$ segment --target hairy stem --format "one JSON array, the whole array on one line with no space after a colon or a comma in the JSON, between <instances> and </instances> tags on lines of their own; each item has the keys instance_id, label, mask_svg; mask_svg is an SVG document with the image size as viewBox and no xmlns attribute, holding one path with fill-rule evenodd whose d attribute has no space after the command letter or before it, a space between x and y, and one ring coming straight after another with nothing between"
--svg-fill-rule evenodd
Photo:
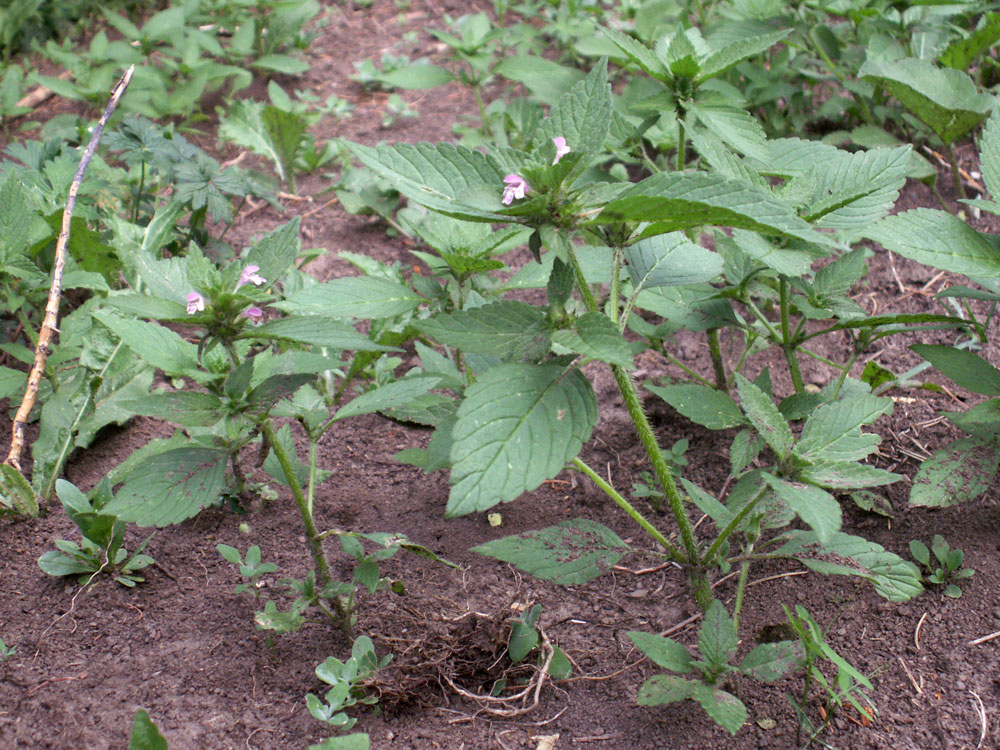
<instances>
[{"instance_id":1,"label":"hairy stem","mask_svg":"<svg viewBox=\"0 0 1000 750\"><path fill-rule=\"evenodd\" d=\"M728 380L725 366L721 351L718 328L713 328L706 331L709 349L715 373L717 389L723 392L728 391Z\"/></svg>"},{"instance_id":2,"label":"hairy stem","mask_svg":"<svg viewBox=\"0 0 1000 750\"><path fill-rule=\"evenodd\" d=\"M782 277L779 282L781 326L781 344L796 393L805 393L804 383L798 361L795 352L795 345L791 335L789 320L790 297L787 281Z\"/></svg>"}]
</instances>

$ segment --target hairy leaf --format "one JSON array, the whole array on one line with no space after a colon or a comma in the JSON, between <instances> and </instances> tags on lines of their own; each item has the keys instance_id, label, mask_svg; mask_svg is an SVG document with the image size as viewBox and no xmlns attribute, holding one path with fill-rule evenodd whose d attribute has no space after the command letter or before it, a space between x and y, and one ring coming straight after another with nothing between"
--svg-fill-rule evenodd
<instances>
[{"instance_id":1,"label":"hairy leaf","mask_svg":"<svg viewBox=\"0 0 1000 750\"><path fill-rule=\"evenodd\" d=\"M625 257L628 272L636 292L650 288L691 284L710 281L721 273L723 262L719 256L689 241L682 232L674 232L643 239L625 249Z\"/></svg>"},{"instance_id":2,"label":"hairy leaf","mask_svg":"<svg viewBox=\"0 0 1000 750\"><path fill-rule=\"evenodd\" d=\"M795 440L786 421L772 401L763 391L737 372L735 378L743 412L760 435L780 459L786 458L791 450Z\"/></svg>"},{"instance_id":3,"label":"hairy leaf","mask_svg":"<svg viewBox=\"0 0 1000 750\"><path fill-rule=\"evenodd\" d=\"M632 370L633 361L628 342L620 333L617 326L604 314L595 311L586 313L578 318L573 329L564 329L556 331L552 334L553 341L573 351L598 360L618 365Z\"/></svg>"},{"instance_id":4,"label":"hairy leaf","mask_svg":"<svg viewBox=\"0 0 1000 750\"><path fill-rule=\"evenodd\" d=\"M504 300L479 307L439 315L416 323L418 329L444 345L454 347L463 351L495 356L505 361L538 360L548 351L552 328L544 314L534 306L514 300Z\"/></svg>"},{"instance_id":5,"label":"hairy leaf","mask_svg":"<svg viewBox=\"0 0 1000 750\"><path fill-rule=\"evenodd\" d=\"M782 501L786 503L797 516L813 529L819 541L826 544L840 529L842 521L841 507L835 498L827 492L815 486L785 481L766 473L763 477Z\"/></svg>"},{"instance_id":6,"label":"hairy leaf","mask_svg":"<svg viewBox=\"0 0 1000 750\"><path fill-rule=\"evenodd\" d=\"M1000 451L995 443L972 437L956 441L937 451L927 460L922 463L913 481L910 497L910 504L928 507L945 507L977 498L989 488L996 474L1000 460Z\"/></svg>"},{"instance_id":7,"label":"hairy leaf","mask_svg":"<svg viewBox=\"0 0 1000 750\"><path fill-rule=\"evenodd\" d=\"M671 671L683 674L693 671L694 660L684 645L673 639L651 633L636 631L631 631L626 634L641 652L657 665Z\"/></svg>"},{"instance_id":8,"label":"hairy leaf","mask_svg":"<svg viewBox=\"0 0 1000 750\"><path fill-rule=\"evenodd\" d=\"M877 242L887 249L911 259L947 271L972 277L991 278L1000 276L1000 238L980 233L971 228L966 222L946 212L919 208L887 217L865 232L865 236Z\"/></svg>"},{"instance_id":9,"label":"hairy leaf","mask_svg":"<svg viewBox=\"0 0 1000 750\"><path fill-rule=\"evenodd\" d=\"M335 317L371 319L390 318L410 312L424 302L424 298L406 287L387 279L361 276L337 278L293 294L284 301L275 303L274 307L292 313L323 315Z\"/></svg>"},{"instance_id":10,"label":"hairy leaf","mask_svg":"<svg viewBox=\"0 0 1000 750\"><path fill-rule=\"evenodd\" d=\"M910 347L917 354L927 360L936 368L961 387L973 392L989 396L1000 396L1000 371L979 356L969 351L942 345L915 344Z\"/></svg>"},{"instance_id":11,"label":"hairy leaf","mask_svg":"<svg viewBox=\"0 0 1000 750\"><path fill-rule=\"evenodd\" d=\"M720 430L748 423L737 404L726 394L716 389L693 383L681 384L660 386L645 384L645 389L660 397L681 414L696 423L713 430Z\"/></svg>"}]
</instances>

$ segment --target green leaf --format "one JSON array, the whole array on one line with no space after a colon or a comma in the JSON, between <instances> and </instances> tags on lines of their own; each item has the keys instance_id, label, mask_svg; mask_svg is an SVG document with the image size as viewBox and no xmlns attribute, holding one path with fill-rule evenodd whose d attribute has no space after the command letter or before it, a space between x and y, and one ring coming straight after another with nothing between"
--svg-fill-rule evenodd
<instances>
[{"instance_id":1,"label":"green leaf","mask_svg":"<svg viewBox=\"0 0 1000 750\"><path fill-rule=\"evenodd\" d=\"M739 668L742 673L758 681L770 683L782 678L788 671L797 667L804 657L801 645L798 641L782 641L774 643L763 643L754 648L741 662Z\"/></svg>"},{"instance_id":2,"label":"green leaf","mask_svg":"<svg viewBox=\"0 0 1000 750\"><path fill-rule=\"evenodd\" d=\"M612 105L611 92L608 82L606 60L601 60L585 79L577 83L560 97L547 118L540 123L533 143L549 145L554 137L564 137L567 143L573 150L570 155L579 154L580 161L570 174L578 174L586 167L591 156L601 151L607 138L611 122Z\"/></svg>"},{"instance_id":3,"label":"green leaf","mask_svg":"<svg viewBox=\"0 0 1000 750\"><path fill-rule=\"evenodd\" d=\"M576 68L562 65L542 57L526 55L514 55L503 58L494 69L495 74L520 83L546 105L555 105L559 98L573 86L585 77L584 73Z\"/></svg>"},{"instance_id":4,"label":"green leaf","mask_svg":"<svg viewBox=\"0 0 1000 750\"><path fill-rule=\"evenodd\" d=\"M238 338L277 340L322 347L334 350L373 351L384 352L401 351L397 348L383 345L371 340L346 323L339 319L317 315L287 317L270 321L259 326L244 329Z\"/></svg>"},{"instance_id":5,"label":"green leaf","mask_svg":"<svg viewBox=\"0 0 1000 750\"><path fill-rule=\"evenodd\" d=\"M629 548L613 531L598 523L584 519L572 519L550 527L492 541L472 548L474 552L506 562L535 577L562 585L579 585L595 579L608 570L622 558Z\"/></svg>"},{"instance_id":6,"label":"green leaf","mask_svg":"<svg viewBox=\"0 0 1000 750\"><path fill-rule=\"evenodd\" d=\"M774 241L754 232L734 228L731 239L716 233L717 242L732 242L743 253L749 257L786 276L793 277L804 276L809 273L814 257L812 253L799 249L785 246L780 240Z\"/></svg>"},{"instance_id":7,"label":"green leaf","mask_svg":"<svg viewBox=\"0 0 1000 750\"><path fill-rule=\"evenodd\" d=\"M909 500L912 505L928 507L945 507L977 498L989 489L996 474L1000 460L1000 450L995 443L972 437L956 441L935 452L930 458L922 463L914 479Z\"/></svg>"},{"instance_id":8,"label":"green leaf","mask_svg":"<svg viewBox=\"0 0 1000 750\"><path fill-rule=\"evenodd\" d=\"M144 709L139 709L135 716L129 744L129 750L167 750L168 746L166 739L162 736L155 724Z\"/></svg>"},{"instance_id":9,"label":"green leaf","mask_svg":"<svg viewBox=\"0 0 1000 750\"><path fill-rule=\"evenodd\" d=\"M577 319L574 328L555 331L551 336L554 342L573 351L598 360L619 365L631 371L634 365L629 344L619 331L617 326L603 313L594 311L586 313Z\"/></svg>"},{"instance_id":10,"label":"green leaf","mask_svg":"<svg viewBox=\"0 0 1000 750\"><path fill-rule=\"evenodd\" d=\"M216 377L203 372L199 365L196 346L186 341L176 332L157 324L138 320L121 318L107 310L98 310L93 314L94 318L107 327L141 358L169 375L190 377L198 382L209 382Z\"/></svg>"},{"instance_id":11,"label":"green leaf","mask_svg":"<svg viewBox=\"0 0 1000 750\"><path fill-rule=\"evenodd\" d=\"M279 611L274 601L267 601L264 610L255 612L254 620L258 630L268 630L283 633L295 632L305 623L304 615L294 611L288 612Z\"/></svg>"},{"instance_id":12,"label":"green leaf","mask_svg":"<svg viewBox=\"0 0 1000 750\"><path fill-rule=\"evenodd\" d=\"M711 518L719 528L724 527L732 519L732 512L718 500L703 489L681 476L682 484L689 497L690 501L700 510Z\"/></svg>"},{"instance_id":13,"label":"green leaf","mask_svg":"<svg viewBox=\"0 0 1000 750\"><path fill-rule=\"evenodd\" d=\"M766 135L762 125L750 112L725 103L710 102L692 102L688 105L689 111L695 115L708 130L736 151L752 157L761 159L766 158Z\"/></svg>"},{"instance_id":14,"label":"green leaf","mask_svg":"<svg viewBox=\"0 0 1000 750\"><path fill-rule=\"evenodd\" d=\"M589 381L578 370L549 365L504 364L488 369L469 387L459 408L453 431L451 489L447 509L448 517L486 510L501 502L508 502L538 487L544 480L554 478L578 453L597 421L597 402Z\"/></svg>"},{"instance_id":15,"label":"green leaf","mask_svg":"<svg viewBox=\"0 0 1000 750\"><path fill-rule=\"evenodd\" d=\"M299 460L290 426L285 424L276 433L278 443L284 450L289 459L300 487L307 487L309 479L309 466ZM262 466L265 472L275 480L285 486L290 486L289 481L273 449L269 450Z\"/></svg>"},{"instance_id":16,"label":"green leaf","mask_svg":"<svg viewBox=\"0 0 1000 750\"><path fill-rule=\"evenodd\" d=\"M840 490L855 489L889 484L901 480L903 476L867 465L853 462L843 462L841 463L820 463L802 469L799 474L799 478L822 487Z\"/></svg>"},{"instance_id":17,"label":"green leaf","mask_svg":"<svg viewBox=\"0 0 1000 750\"><path fill-rule=\"evenodd\" d=\"M91 573L100 568L100 563L91 564L77 559L60 551L51 550L41 555L37 562L40 569L48 575L58 577Z\"/></svg>"},{"instance_id":18,"label":"green leaf","mask_svg":"<svg viewBox=\"0 0 1000 750\"><path fill-rule=\"evenodd\" d=\"M983 179L991 197L995 201L1000 199L1000 112L995 111L988 120L981 134L979 145L980 155L980 165ZM1000 19L1000 14L996 14L996 18Z\"/></svg>"},{"instance_id":19,"label":"green leaf","mask_svg":"<svg viewBox=\"0 0 1000 750\"><path fill-rule=\"evenodd\" d=\"M344 140L344 145L365 165L387 180L396 190L417 203L444 214L473 221L506 221L502 205L503 179L507 173L496 160L489 156L463 147L446 144L399 144L374 148Z\"/></svg>"},{"instance_id":20,"label":"green leaf","mask_svg":"<svg viewBox=\"0 0 1000 750\"><path fill-rule=\"evenodd\" d=\"M636 293L649 288L684 285L711 281L722 272L723 262L721 257L689 241L682 232L659 235L642 240L625 249L625 258L629 275Z\"/></svg>"},{"instance_id":21,"label":"green leaf","mask_svg":"<svg viewBox=\"0 0 1000 750\"><path fill-rule=\"evenodd\" d=\"M417 329L441 343L464 351L493 356L505 361L539 361L549 350L552 328L545 315L535 306L512 300L504 300L479 307L442 314L416 323Z\"/></svg>"},{"instance_id":22,"label":"green leaf","mask_svg":"<svg viewBox=\"0 0 1000 750\"><path fill-rule=\"evenodd\" d=\"M713 670L720 670L727 666L735 654L738 643L738 639L734 623L724 605L719 600L713 600L709 608L705 613L704 620L700 629L698 645L701 655Z\"/></svg>"},{"instance_id":23,"label":"green leaf","mask_svg":"<svg viewBox=\"0 0 1000 750\"><path fill-rule=\"evenodd\" d=\"M655 634L637 631L631 631L626 634L641 652L657 665L671 671L683 674L693 671L694 660L684 645L672 639Z\"/></svg>"},{"instance_id":24,"label":"green leaf","mask_svg":"<svg viewBox=\"0 0 1000 750\"><path fill-rule=\"evenodd\" d=\"M789 454L794 443L794 439L788 424L770 398L765 393L739 373L735 373L735 378L743 412L760 435L771 448L780 460L784 460Z\"/></svg>"},{"instance_id":25,"label":"green leaf","mask_svg":"<svg viewBox=\"0 0 1000 750\"><path fill-rule=\"evenodd\" d=\"M919 595L923 589L920 570L912 563L866 539L840 532L834 534L826 544L820 544L814 532L792 532L793 537L777 550L777 554L794 556L809 567L825 573L857 575L871 580L878 594L892 601L906 601ZM828 565L817 555L831 555L835 560L848 557L855 567L840 565Z\"/></svg>"},{"instance_id":26,"label":"green leaf","mask_svg":"<svg viewBox=\"0 0 1000 750\"><path fill-rule=\"evenodd\" d=\"M304 385L315 380L315 375L311 373L302 373L288 374L283 373L269 376L247 394L246 400L252 410L259 413L265 412L281 400L290 397Z\"/></svg>"},{"instance_id":27,"label":"green leaf","mask_svg":"<svg viewBox=\"0 0 1000 750\"><path fill-rule=\"evenodd\" d=\"M0 466L0 505L5 505L22 514L32 517L37 517L39 513L39 507L35 493L31 486L19 470L3 462Z\"/></svg>"},{"instance_id":28,"label":"green leaf","mask_svg":"<svg viewBox=\"0 0 1000 750\"><path fill-rule=\"evenodd\" d=\"M644 388L661 398L682 415L696 423L713 430L720 430L748 423L737 404L726 394L719 390L698 384L685 383L681 384L660 386L644 384Z\"/></svg>"},{"instance_id":29,"label":"green leaf","mask_svg":"<svg viewBox=\"0 0 1000 750\"><path fill-rule=\"evenodd\" d=\"M307 126L306 118L300 114L284 111L273 106L247 100L237 100L219 126L219 136L223 139L232 141L274 162L275 170L282 182L287 183L294 191L294 162L303 144ZM265 276L270 281L274 280Z\"/></svg>"},{"instance_id":30,"label":"green leaf","mask_svg":"<svg viewBox=\"0 0 1000 750\"><path fill-rule=\"evenodd\" d=\"M368 733L356 733L348 735L331 737L319 744L309 746L309 750L370 750L370 742Z\"/></svg>"},{"instance_id":31,"label":"green leaf","mask_svg":"<svg viewBox=\"0 0 1000 750\"><path fill-rule=\"evenodd\" d=\"M822 241L822 236L814 232L809 225L797 216L791 207L779 201L763 188L717 175L697 172L662 172L637 183L608 204L595 220L599 223L615 223L623 221L647 221L652 223L644 232L644 236L708 225L727 226L754 230L769 234L781 234L813 241Z\"/></svg>"},{"instance_id":32,"label":"green leaf","mask_svg":"<svg viewBox=\"0 0 1000 750\"><path fill-rule=\"evenodd\" d=\"M187 316L185 305L173 300L169 300L144 294L136 294L135 293L116 293L106 298L103 304L108 307L131 316L156 320L184 320Z\"/></svg>"},{"instance_id":33,"label":"green leaf","mask_svg":"<svg viewBox=\"0 0 1000 750\"><path fill-rule=\"evenodd\" d=\"M285 301L274 303L273 306L286 312L346 318L374 319L389 318L405 314L413 310L426 300L408 288L388 279L361 276L339 278L317 285L291 295Z\"/></svg>"},{"instance_id":34,"label":"green leaf","mask_svg":"<svg viewBox=\"0 0 1000 750\"><path fill-rule=\"evenodd\" d=\"M572 664L563 649L557 645L553 645L553 656L548 668L548 673L551 678L555 680L564 680L569 678L572 673Z\"/></svg>"},{"instance_id":35,"label":"green leaf","mask_svg":"<svg viewBox=\"0 0 1000 750\"><path fill-rule=\"evenodd\" d=\"M136 467L113 499L102 511L109 515L116 515L122 520L144 526L165 526L178 523L194 515L200 510L216 501L225 486L225 472L228 456L225 452L202 448L179 448L151 456Z\"/></svg>"},{"instance_id":36,"label":"green leaf","mask_svg":"<svg viewBox=\"0 0 1000 750\"><path fill-rule=\"evenodd\" d=\"M1000 372L985 360L972 352L943 345L914 344L909 348L928 361L944 375L966 390L988 396L1000 396Z\"/></svg>"},{"instance_id":37,"label":"green leaf","mask_svg":"<svg viewBox=\"0 0 1000 750\"><path fill-rule=\"evenodd\" d=\"M368 413L402 407L425 394L430 390L438 385L440 378L433 376L423 376L402 379L388 383L361 395L346 404L338 410L334 416L334 422L350 417Z\"/></svg>"},{"instance_id":38,"label":"green leaf","mask_svg":"<svg viewBox=\"0 0 1000 750\"><path fill-rule=\"evenodd\" d=\"M890 413L892 409L892 399L880 398L866 394L857 394L850 398L845 398L819 406L807 420L795 450L797 456L811 462L843 462L859 460L873 452L882 440L878 435L861 433L860 426L874 422L881 415Z\"/></svg>"},{"instance_id":39,"label":"green leaf","mask_svg":"<svg viewBox=\"0 0 1000 750\"><path fill-rule=\"evenodd\" d=\"M813 195L804 211L805 219L821 228L840 229L864 229L887 214L894 204L911 170L912 149L909 145L896 148L881 148L849 154L838 150L836 158L822 162L807 174L814 185Z\"/></svg>"},{"instance_id":40,"label":"green leaf","mask_svg":"<svg viewBox=\"0 0 1000 750\"><path fill-rule=\"evenodd\" d=\"M136 415L153 416L185 426L209 426L216 423L224 416L223 403L219 398L211 394L189 391L148 394L141 398L124 402L122 406Z\"/></svg>"},{"instance_id":41,"label":"green leaf","mask_svg":"<svg viewBox=\"0 0 1000 750\"><path fill-rule=\"evenodd\" d=\"M446 69L429 63L414 63L379 75L378 80L389 87L410 90L427 89L445 85L456 79L455 75Z\"/></svg>"},{"instance_id":42,"label":"green leaf","mask_svg":"<svg viewBox=\"0 0 1000 750\"><path fill-rule=\"evenodd\" d=\"M948 68L942 69L927 61L914 58L890 61L876 58L867 61L859 71L859 76L882 86L902 104L933 130L945 143L949 144L969 132L990 113L993 107L993 97L978 92L975 84L965 72Z\"/></svg>"},{"instance_id":43,"label":"green leaf","mask_svg":"<svg viewBox=\"0 0 1000 750\"><path fill-rule=\"evenodd\" d=\"M269 54L253 59L250 63L251 67L272 71L284 75L295 76L304 74L310 70L310 65L305 61L301 59L282 54Z\"/></svg>"},{"instance_id":44,"label":"green leaf","mask_svg":"<svg viewBox=\"0 0 1000 750\"><path fill-rule=\"evenodd\" d=\"M605 27L599 27L599 30L624 54L615 56L620 58L623 56L635 63L644 71L654 78L665 82L670 81L673 77L658 57L652 51L639 41L616 30Z\"/></svg>"},{"instance_id":45,"label":"green leaf","mask_svg":"<svg viewBox=\"0 0 1000 750\"><path fill-rule=\"evenodd\" d=\"M743 60L763 52L779 42L793 31L789 29L747 38L741 39L714 52L702 60L696 82L700 84L709 79L720 75Z\"/></svg>"},{"instance_id":46,"label":"green leaf","mask_svg":"<svg viewBox=\"0 0 1000 750\"><path fill-rule=\"evenodd\" d=\"M278 227L257 241L247 254L246 265L256 265L260 268L257 273L266 280L265 289L276 283L293 263L301 250L300 229L300 218L296 217L291 221Z\"/></svg>"},{"instance_id":47,"label":"green leaf","mask_svg":"<svg viewBox=\"0 0 1000 750\"><path fill-rule=\"evenodd\" d=\"M746 722L748 713L746 707L738 698L723 690L699 683L693 697L716 723L734 736Z\"/></svg>"},{"instance_id":48,"label":"green leaf","mask_svg":"<svg viewBox=\"0 0 1000 750\"><path fill-rule=\"evenodd\" d=\"M525 658L531 650L537 646L539 639L538 631L533 627L517 619L513 624L511 633L508 644L508 655L511 661L515 663L519 662Z\"/></svg>"},{"instance_id":49,"label":"green leaf","mask_svg":"<svg viewBox=\"0 0 1000 750\"><path fill-rule=\"evenodd\" d=\"M647 706L655 706L668 704L692 698L697 689L702 683L674 675L655 675L644 683L637 694L637 704Z\"/></svg>"},{"instance_id":50,"label":"green leaf","mask_svg":"<svg viewBox=\"0 0 1000 750\"><path fill-rule=\"evenodd\" d=\"M991 400L978 404L965 412L947 412L943 413L951 422L965 432L984 441L995 443L1000 441L1000 399L991 399Z\"/></svg>"},{"instance_id":51,"label":"green leaf","mask_svg":"<svg viewBox=\"0 0 1000 750\"><path fill-rule=\"evenodd\" d=\"M991 12L983 15L974 31L967 36L958 38L951 42L938 59L942 65L962 71L969 70L976 60L1000 40L1000 13Z\"/></svg>"},{"instance_id":52,"label":"green leaf","mask_svg":"<svg viewBox=\"0 0 1000 750\"><path fill-rule=\"evenodd\" d=\"M759 455L762 445L755 432L751 429L744 429L735 435L729 452L732 474L737 476L753 463Z\"/></svg>"},{"instance_id":53,"label":"green leaf","mask_svg":"<svg viewBox=\"0 0 1000 750\"><path fill-rule=\"evenodd\" d=\"M797 516L813 529L820 543L824 544L830 541L835 533L840 530L842 519L841 507L835 498L827 492L815 486L785 481L766 473L761 476Z\"/></svg>"}]
</instances>

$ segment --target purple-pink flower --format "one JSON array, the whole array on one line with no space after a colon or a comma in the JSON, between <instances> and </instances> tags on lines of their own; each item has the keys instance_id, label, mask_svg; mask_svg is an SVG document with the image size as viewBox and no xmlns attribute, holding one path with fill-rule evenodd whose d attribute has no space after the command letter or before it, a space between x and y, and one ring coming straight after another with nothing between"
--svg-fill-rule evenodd
<instances>
[{"instance_id":1,"label":"purple-pink flower","mask_svg":"<svg viewBox=\"0 0 1000 750\"><path fill-rule=\"evenodd\" d=\"M236 288L238 289L242 286L251 283L257 286L264 284L266 280L256 272L261 268L257 265L247 265L243 270Z\"/></svg>"},{"instance_id":2,"label":"purple-pink flower","mask_svg":"<svg viewBox=\"0 0 1000 750\"><path fill-rule=\"evenodd\" d=\"M186 296L187 308L187 314L191 315L197 312L205 310L205 301L202 295L195 291Z\"/></svg>"},{"instance_id":3,"label":"purple-pink flower","mask_svg":"<svg viewBox=\"0 0 1000 750\"><path fill-rule=\"evenodd\" d=\"M509 174L504 179L505 186L503 191L502 202L505 205L510 205L514 199L524 199L528 187L524 178L516 174Z\"/></svg>"},{"instance_id":4,"label":"purple-pink flower","mask_svg":"<svg viewBox=\"0 0 1000 750\"><path fill-rule=\"evenodd\" d=\"M567 145L565 137L560 136L553 138L553 142L556 148L556 154L553 163L554 166L559 162L561 158L570 152L571 148Z\"/></svg>"},{"instance_id":5,"label":"purple-pink flower","mask_svg":"<svg viewBox=\"0 0 1000 750\"><path fill-rule=\"evenodd\" d=\"M243 312L243 315L252 321L255 325L259 325L263 317L263 311L258 306L252 306Z\"/></svg>"}]
</instances>

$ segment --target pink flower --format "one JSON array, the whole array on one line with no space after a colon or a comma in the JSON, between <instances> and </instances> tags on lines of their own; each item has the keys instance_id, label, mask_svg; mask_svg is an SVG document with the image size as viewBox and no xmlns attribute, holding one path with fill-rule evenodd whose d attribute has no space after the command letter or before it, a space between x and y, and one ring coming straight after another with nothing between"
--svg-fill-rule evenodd
<instances>
[{"instance_id":1,"label":"pink flower","mask_svg":"<svg viewBox=\"0 0 1000 750\"><path fill-rule=\"evenodd\" d=\"M256 265L248 265L243 270L236 288L238 289L242 286L251 283L257 286L264 284L266 280L256 272L261 269Z\"/></svg>"},{"instance_id":2,"label":"pink flower","mask_svg":"<svg viewBox=\"0 0 1000 750\"><path fill-rule=\"evenodd\" d=\"M567 145L565 137L560 136L553 138L553 142L556 147L556 153L553 165L557 164L563 156L571 152L571 148Z\"/></svg>"},{"instance_id":3,"label":"pink flower","mask_svg":"<svg viewBox=\"0 0 1000 750\"><path fill-rule=\"evenodd\" d=\"M197 292L192 292L186 297L187 305L187 314L191 315L197 312L205 310L205 301L201 294Z\"/></svg>"},{"instance_id":4,"label":"pink flower","mask_svg":"<svg viewBox=\"0 0 1000 750\"><path fill-rule=\"evenodd\" d=\"M252 306L243 312L243 315L252 321L255 325L259 325L263 317L263 312L260 307Z\"/></svg>"},{"instance_id":5,"label":"pink flower","mask_svg":"<svg viewBox=\"0 0 1000 750\"><path fill-rule=\"evenodd\" d=\"M526 181L520 176L516 174L509 174L504 179L505 186L503 191L502 202L505 205L510 205L514 199L524 199L528 187Z\"/></svg>"}]
</instances>

